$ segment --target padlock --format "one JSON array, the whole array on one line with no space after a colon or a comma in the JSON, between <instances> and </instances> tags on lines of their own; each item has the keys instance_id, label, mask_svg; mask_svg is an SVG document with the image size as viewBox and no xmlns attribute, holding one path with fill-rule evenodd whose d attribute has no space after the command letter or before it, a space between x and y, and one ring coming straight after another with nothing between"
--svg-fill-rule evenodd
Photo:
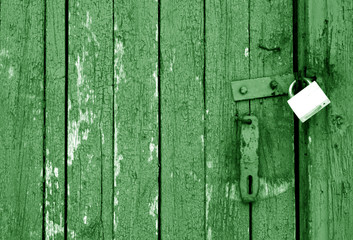
<instances>
[{"instance_id":1,"label":"padlock","mask_svg":"<svg viewBox=\"0 0 353 240\"><path fill-rule=\"evenodd\" d=\"M293 88L296 82L296 81L292 82L289 88L289 94L290 98L288 101L289 106L290 106L298 118L303 122L304 122L314 115L330 103L330 101L323 91L317 83L318 82L313 82L307 78L303 79L309 84L305 88L295 95L293 93Z\"/></svg>"}]
</instances>

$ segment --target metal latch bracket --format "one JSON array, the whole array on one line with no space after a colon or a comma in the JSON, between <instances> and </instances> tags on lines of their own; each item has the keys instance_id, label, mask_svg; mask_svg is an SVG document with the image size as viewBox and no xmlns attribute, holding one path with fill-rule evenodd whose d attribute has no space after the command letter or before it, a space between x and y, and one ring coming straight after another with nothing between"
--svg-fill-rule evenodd
<instances>
[{"instance_id":1,"label":"metal latch bracket","mask_svg":"<svg viewBox=\"0 0 353 240\"><path fill-rule=\"evenodd\" d=\"M278 75L270 77L257 78L234 81L231 83L234 101L238 101L269 97L284 95L288 94L288 90L290 85L294 80L294 74L287 74L285 75Z\"/></svg>"},{"instance_id":2,"label":"metal latch bracket","mask_svg":"<svg viewBox=\"0 0 353 240\"><path fill-rule=\"evenodd\" d=\"M252 202L256 200L259 189L259 184L258 167L259 165L258 148L259 131L258 126L258 119L254 116L246 116L241 119L241 134L240 153L241 155L240 160L240 189L241 197L244 202Z\"/></svg>"}]
</instances>

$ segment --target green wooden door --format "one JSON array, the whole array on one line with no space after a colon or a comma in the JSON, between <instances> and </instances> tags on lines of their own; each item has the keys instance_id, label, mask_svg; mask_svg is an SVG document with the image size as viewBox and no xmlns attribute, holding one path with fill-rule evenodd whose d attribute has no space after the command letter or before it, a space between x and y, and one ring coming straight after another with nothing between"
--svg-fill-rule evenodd
<instances>
[{"instance_id":1,"label":"green wooden door","mask_svg":"<svg viewBox=\"0 0 353 240\"><path fill-rule=\"evenodd\" d=\"M350 239L353 233L352 128L353 114L348 106L352 87L352 2L342 0L260 0L196 0L88 1L78 0L40 1L0 0L0 138L0 239L255 239ZM294 116L287 103L288 95L234 102L230 82L284 74L307 76L323 76L318 82L333 103L302 125ZM242 201L239 188L240 124L236 119L245 115L255 115L259 121L259 168L260 186L257 201L249 204Z\"/></svg>"}]
</instances>

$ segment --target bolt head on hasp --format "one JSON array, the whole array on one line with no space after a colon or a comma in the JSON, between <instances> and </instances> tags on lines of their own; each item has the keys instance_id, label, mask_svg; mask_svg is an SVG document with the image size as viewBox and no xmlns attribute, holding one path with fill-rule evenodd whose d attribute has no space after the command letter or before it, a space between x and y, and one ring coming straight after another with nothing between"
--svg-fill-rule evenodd
<instances>
[{"instance_id":1,"label":"bolt head on hasp","mask_svg":"<svg viewBox=\"0 0 353 240\"><path fill-rule=\"evenodd\" d=\"M239 92L243 95L245 95L248 91L247 87L243 86L239 89Z\"/></svg>"}]
</instances>

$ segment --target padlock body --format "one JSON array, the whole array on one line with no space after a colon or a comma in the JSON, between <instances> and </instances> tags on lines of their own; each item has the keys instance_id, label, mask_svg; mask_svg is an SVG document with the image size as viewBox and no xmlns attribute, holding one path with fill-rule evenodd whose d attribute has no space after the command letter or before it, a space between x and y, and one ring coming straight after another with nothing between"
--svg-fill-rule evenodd
<instances>
[{"instance_id":1,"label":"padlock body","mask_svg":"<svg viewBox=\"0 0 353 240\"><path fill-rule=\"evenodd\" d=\"M315 81L306 87L294 96L288 100L288 103L298 118L303 122L307 120L326 106L330 103L330 101L323 91Z\"/></svg>"}]
</instances>

